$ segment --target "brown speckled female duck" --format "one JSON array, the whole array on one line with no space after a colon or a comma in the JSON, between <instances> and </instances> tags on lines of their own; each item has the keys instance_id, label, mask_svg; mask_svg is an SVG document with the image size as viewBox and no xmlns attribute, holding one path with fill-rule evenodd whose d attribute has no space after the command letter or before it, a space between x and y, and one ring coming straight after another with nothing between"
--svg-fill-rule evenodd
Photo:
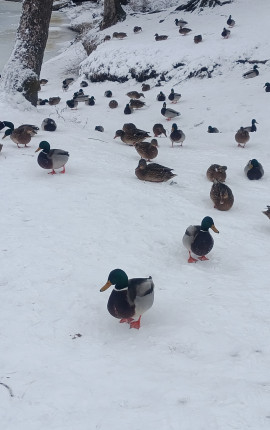
<instances>
[{"instance_id":1,"label":"brown speckled female duck","mask_svg":"<svg viewBox=\"0 0 270 430\"><path fill-rule=\"evenodd\" d=\"M206 175L208 179L212 182L214 182L214 180L216 180L220 182L225 182L226 178L226 174L227 166L223 166L216 164L212 164L207 170Z\"/></svg>"},{"instance_id":2,"label":"brown speckled female duck","mask_svg":"<svg viewBox=\"0 0 270 430\"><path fill-rule=\"evenodd\" d=\"M136 169L135 168L135 173L138 179L145 181L156 182L165 182L174 177L178 175L172 173L172 170L174 170L156 163L151 163L147 164L145 159L141 159Z\"/></svg>"},{"instance_id":3,"label":"brown speckled female duck","mask_svg":"<svg viewBox=\"0 0 270 430\"><path fill-rule=\"evenodd\" d=\"M142 158L148 161L150 161L158 156L158 143L156 139L152 139L151 142L143 142L137 143L134 145L136 150L141 157Z\"/></svg>"},{"instance_id":4,"label":"brown speckled female duck","mask_svg":"<svg viewBox=\"0 0 270 430\"><path fill-rule=\"evenodd\" d=\"M221 211L226 211L230 209L233 205L234 201L234 197L232 192L230 188L226 185L216 180L214 180L214 182L211 188L210 195L210 197L214 204L214 208L215 208Z\"/></svg>"}]
</instances>

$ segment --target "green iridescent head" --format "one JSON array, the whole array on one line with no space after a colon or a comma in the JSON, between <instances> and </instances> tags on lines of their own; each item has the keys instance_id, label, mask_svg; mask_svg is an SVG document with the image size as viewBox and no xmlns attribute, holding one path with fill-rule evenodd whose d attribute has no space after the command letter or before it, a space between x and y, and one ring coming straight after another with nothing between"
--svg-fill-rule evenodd
<instances>
[{"instance_id":1,"label":"green iridescent head","mask_svg":"<svg viewBox=\"0 0 270 430\"><path fill-rule=\"evenodd\" d=\"M172 125L172 131L177 131L178 129L177 125L178 124L174 123Z\"/></svg>"},{"instance_id":2,"label":"green iridescent head","mask_svg":"<svg viewBox=\"0 0 270 430\"><path fill-rule=\"evenodd\" d=\"M252 167L259 167L259 162L255 159L251 159L253 160L249 160L251 161L249 162Z\"/></svg>"},{"instance_id":3,"label":"green iridescent head","mask_svg":"<svg viewBox=\"0 0 270 430\"><path fill-rule=\"evenodd\" d=\"M214 232L219 233L219 232L216 228L214 224L214 222L212 218L208 216L204 218L201 223L201 230L206 231L208 231L210 227Z\"/></svg>"},{"instance_id":4,"label":"green iridescent head","mask_svg":"<svg viewBox=\"0 0 270 430\"><path fill-rule=\"evenodd\" d=\"M114 270L110 272L107 283L100 289L101 292L106 290L107 289L112 285L115 285L115 288L119 290L120 290L127 287L128 285L128 279L127 275L123 270L119 269L114 269Z\"/></svg>"},{"instance_id":5,"label":"green iridescent head","mask_svg":"<svg viewBox=\"0 0 270 430\"><path fill-rule=\"evenodd\" d=\"M1 138L4 139L6 137L11 135L13 131L14 130L10 128L6 130L3 137Z\"/></svg>"},{"instance_id":6,"label":"green iridescent head","mask_svg":"<svg viewBox=\"0 0 270 430\"><path fill-rule=\"evenodd\" d=\"M39 147L38 150L41 150L42 149L45 153L49 153L50 149L50 144L46 141L42 141L39 143Z\"/></svg>"}]
</instances>

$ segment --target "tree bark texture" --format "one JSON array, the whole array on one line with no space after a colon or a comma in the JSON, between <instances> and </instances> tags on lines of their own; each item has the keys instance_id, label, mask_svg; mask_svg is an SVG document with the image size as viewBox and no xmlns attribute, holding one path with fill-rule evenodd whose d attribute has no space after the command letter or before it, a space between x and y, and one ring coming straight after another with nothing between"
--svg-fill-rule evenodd
<instances>
[{"instance_id":1,"label":"tree bark texture","mask_svg":"<svg viewBox=\"0 0 270 430\"><path fill-rule=\"evenodd\" d=\"M210 7L221 6L225 4L232 3L233 0L227 0L223 1L217 0L189 0L187 3L176 8L176 10L181 10L189 12L192 12L199 8Z\"/></svg>"},{"instance_id":2,"label":"tree bark texture","mask_svg":"<svg viewBox=\"0 0 270 430\"><path fill-rule=\"evenodd\" d=\"M103 20L101 24L101 28L102 30L111 26L115 24L119 21L121 21L125 20L126 16L126 12L122 9L120 0L104 0L104 15Z\"/></svg>"},{"instance_id":3,"label":"tree bark texture","mask_svg":"<svg viewBox=\"0 0 270 430\"><path fill-rule=\"evenodd\" d=\"M24 0L22 6L22 12L18 29L14 48L10 58L5 66L2 78L5 88L11 91L21 91L26 99L36 106L38 96L40 72L42 65L44 53L48 37L49 26L52 10L53 0Z\"/></svg>"}]
</instances>

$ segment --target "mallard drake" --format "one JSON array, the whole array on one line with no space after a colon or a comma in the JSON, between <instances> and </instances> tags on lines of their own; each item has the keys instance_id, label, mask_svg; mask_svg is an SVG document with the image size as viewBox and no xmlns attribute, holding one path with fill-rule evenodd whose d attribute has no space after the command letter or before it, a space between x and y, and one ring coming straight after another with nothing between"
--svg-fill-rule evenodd
<instances>
[{"instance_id":1,"label":"mallard drake","mask_svg":"<svg viewBox=\"0 0 270 430\"><path fill-rule=\"evenodd\" d=\"M245 167L244 170L245 173L249 180L258 180L262 178L264 174L264 170L261 164L255 159L251 159L253 160L249 160L249 161Z\"/></svg>"},{"instance_id":2,"label":"mallard drake","mask_svg":"<svg viewBox=\"0 0 270 430\"><path fill-rule=\"evenodd\" d=\"M56 123L53 119L49 118L45 118L42 123L41 126L42 130L54 132L52 131L55 131L57 127Z\"/></svg>"},{"instance_id":3,"label":"mallard drake","mask_svg":"<svg viewBox=\"0 0 270 430\"><path fill-rule=\"evenodd\" d=\"M71 109L77 109L78 103L78 101L74 99L70 100L67 100L66 102L67 106Z\"/></svg>"},{"instance_id":4,"label":"mallard drake","mask_svg":"<svg viewBox=\"0 0 270 430\"><path fill-rule=\"evenodd\" d=\"M167 137L166 131L163 126L162 124L158 123L156 124L154 124L153 129L154 136L157 137L161 135L162 134L163 134Z\"/></svg>"},{"instance_id":5,"label":"mallard drake","mask_svg":"<svg viewBox=\"0 0 270 430\"><path fill-rule=\"evenodd\" d=\"M150 137L148 132L146 132L142 130L134 129L136 130L131 130L128 132L126 132L122 130L118 130L115 132L115 136L114 139L118 137L120 137L122 141L123 142L131 146L135 145L137 143L142 142L147 139L146 138Z\"/></svg>"},{"instance_id":6,"label":"mallard drake","mask_svg":"<svg viewBox=\"0 0 270 430\"><path fill-rule=\"evenodd\" d=\"M121 40L127 37L127 34L124 32L114 32L112 37Z\"/></svg>"},{"instance_id":7,"label":"mallard drake","mask_svg":"<svg viewBox=\"0 0 270 430\"><path fill-rule=\"evenodd\" d=\"M108 98L111 98L112 96L112 91L111 90L107 90L104 92L104 96Z\"/></svg>"},{"instance_id":8,"label":"mallard drake","mask_svg":"<svg viewBox=\"0 0 270 430\"><path fill-rule=\"evenodd\" d=\"M182 240L183 244L189 252L188 262L191 263L198 261L191 256L191 252L197 256L201 261L208 260L206 256L212 249L214 244L214 240L209 232L210 227L215 233L219 233L215 226L212 218L208 216L202 220L201 225L191 225L187 228Z\"/></svg>"},{"instance_id":9,"label":"mallard drake","mask_svg":"<svg viewBox=\"0 0 270 430\"><path fill-rule=\"evenodd\" d=\"M247 127L244 127L244 131L245 130L249 132L256 132L257 130L256 125L254 124L258 124L256 120L254 119L252 119L252 125Z\"/></svg>"},{"instance_id":10,"label":"mallard drake","mask_svg":"<svg viewBox=\"0 0 270 430\"><path fill-rule=\"evenodd\" d=\"M59 104L59 103L61 99L60 97L50 97L48 101L49 105L55 105Z\"/></svg>"},{"instance_id":11,"label":"mallard drake","mask_svg":"<svg viewBox=\"0 0 270 430\"><path fill-rule=\"evenodd\" d=\"M226 185L225 184L214 179L214 182L211 188L210 193L210 197L214 204L214 208L215 208L222 211L226 211L230 209L233 205L234 201L234 197L231 189Z\"/></svg>"},{"instance_id":12,"label":"mallard drake","mask_svg":"<svg viewBox=\"0 0 270 430\"><path fill-rule=\"evenodd\" d=\"M142 86L142 91L149 91L150 89L150 85L148 84L143 83Z\"/></svg>"},{"instance_id":13,"label":"mallard drake","mask_svg":"<svg viewBox=\"0 0 270 430\"><path fill-rule=\"evenodd\" d=\"M15 129L9 128L5 131L3 138L2 136L2 140L3 139L8 136L10 136L11 140L16 144L19 149L21 147L18 145L23 145L27 148L27 144L31 141L31 138L33 134L33 130L30 128L22 126L19 127Z\"/></svg>"},{"instance_id":14,"label":"mallard drake","mask_svg":"<svg viewBox=\"0 0 270 430\"><path fill-rule=\"evenodd\" d=\"M129 104L126 104L125 108L124 109L124 114L129 115L130 113L131 115L133 111L133 107L132 109Z\"/></svg>"},{"instance_id":15,"label":"mallard drake","mask_svg":"<svg viewBox=\"0 0 270 430\"><path fill-rule=\"evenodd\" d=\"M131 91L126 94L130 99L140 99L140 97L145 97L143 93L140 93L136 91Z\"/></svg>"},{"instance_id":16,"label":"mallard drake","mask_svg":"<svg viewBox=\"0 0 270 430\"><path fill-rule=\"evenodd\" d=\"M267 206L267 210L261 212L264 213L270 220L270 206Z\"/></svg>"},{"instance_id":17,"label":"mallard drake","mask_svg":"<svg viewBox=\"0 0 270 430\"><path fill-rule=\"evenodd\" d=\"M183 27L187 25L189 23L183 19L177 19L176 17L175 22L176 26Z\"/></svg>"},{"instance_id":18,"label":"mallard drake","mask_svg":"<svg viewBox=\"0 0 270 430\"><path fill-rule=\"evenodd\" d=\"M40 167L44 169L52 169L52 171L48 173L51 174L56 174L55 169L63 168L63 170L59 173L65 173L65 165L67 162L69 158L69 153L66 151L59 149L50 149L50 145L47 141L43 141L39 143L39 147L38 148L35 152L42 150L42 151L38 156L37 161Z\"/></svg>"},{"instance_id":19,"label":"mallard drake","mask_svg":"<svg viewBox=\"0 0 270 430\"><path fill-rule=\"evenodd\" d=\"M230 27L234 27L235 23L236 22L232 19L231 15L230 15L227 21L227 25Z\"/></svg>"},{"instance_id":20,"label":"mallard drake","mask_svg":"<svg viewBox=\"0 0 270 430\"><path fill-rule=\"evenodd\" d=\"M155 36L155 40L158 41L167 40L168 38L168 36L166 35L158 35L156 32Z\"/></svg>"},{"instance_id":21,"label":"mallard drake","mask_svg":"<svg viewBox=\"0 0 270 430\"><path fill-rule=\"evenodd\" d=\"M176 103L180 100L181 96L181 94L179 93L175 93L173 88L172 90L171 88L171 91L168 97L168 98L172 103Z\"/></svg>"},{"instance_id":22,"label":"mallard drake","mask_svg":"<svg viewBox=\"0 0 270 430\"><path fill-rule=\"evenodd\" d=\"M166 99L166 98L165 94L161 91L160 92L157 96L156 99L158 101L165 101Z\"/></svg>"},{"instance_id":23,"label":"mallard drake","mask_svg":"<svg viewBox=\"0 0 270 430\"><path fill-rule=\"evenodd\" d=\"M194 38L194 43L197 44L201 42L202 42L202 35L195 35Z\"/></svg>"},{"instance_id":24,"label":"mallard drake","mask_svg":"<svg viewBox=\"0 0 270 430\"><path fill-rule=\"evenodd\" d=\"M85 81L81 81L80 85L82 88L87 87L88 87L88 83Z\"/></svg>"},{"instance_id":25,"label":"mallard drake","mask_svg":"<svg viewBox=\"0 0 270 430\"><path fill-rule=\"evenodd\" d=\"M139 109L144 107L145 106L145 102L140 101L142 100L131 99L129 103L130 107L134 109Z\"/></svg>"},{"instance_id":26,"label":"mallard drake","mask_svg":"<svg viewBox=\"0 0 270 430\"><path fill-rule=\"evenodd\" d=\"M208 133L219 133L219 131L216 127L208 126Z\"/></svg>"},{"instance_id":27,"label":"mallard drake","mask_svg":"<svg viewBox=\"0 0 270 430\"><path fill-rule=\"evenodd\" d=\"M256 65L254 65L252 69L242 75L245 79L253 78L259 75L258 66Z\"/></svg>"},{"instance_id":28,"label":"mallard drake","mask_svg":"<svg viewBox=\"0 0 270 430\"><path fill-rule=\"evenodd\" d=\"M243 147L244 148L246 143L250 140L249 132L242 127L240 127L240 128L235 135L235 139L238 144L239 147Z\"/></svg>"},{"instance_id":29,"label":"mallard drake","mask_svg":"<svg viewBox=\"0 0 270 430\"><path fill-rule=\"evenodd\" d=\"M223 166L216 164L212 164L207 170L206 175L208 179L212 182L214 182L214 180L216 180L220 182L225 182L226 178L226 174L227 166Z\"/></svg>"},{"instance_id":30,"label":"mallard drake","mask_svg":"<svg viewBox=\"0 0 270 430\"><path fill-rule=\"evenodd\" d=\"M92 96L86 100L85 101L85 105L92 106L96 105L95 104L95 100L94 96Z\"/></svg>"},{"instance_id":31,"label":"mallard drake","mask_svg":"<svg viewBox=\"0 0 270 430\"><path fill-rule=\"evenodd\" d=\"M192 31L191 29L186 27L181 27L180 25L179 32L180 34L184 36L188 34Z\"/></svg>"},{"instance_id":32,"label":"mallard drake","mask_svg":"<svg viewBox=\"0 0 270 430\"><path fill-rule=\"evenodd\" d=\"M165 182L174 177L178 175L171 173L173 169L160 165L156 163L151 163L147 165L146 160L142 158L139 162L138 166L135 170L135 175L136 175L138 179L145 181L156 182Z\"/></svg>"},{"instance_id":33,"label":"mallard drake","mask_svg":"<svg viewBox=\"0 0 270 430\"><path fill-rule=\"evenodd\" d=\"M38 99L37 101L37 105L46 105L47 102L48 104L48 99Z\"/></svg>"},{"instance_id":34,"label":"mallard drake","mask_svg":"<svg viewBox=\"0 0 270 430\"><path fill-rule=\"evenodd\" d=\"M143 142L137 143L134 145L136 150L141 157L142 158L148 161L150 161L158 156L158 143L156 139L152 139L151 142Z\"/></svg>"},{"instance_id":35,"label":"mallard drake","mask_svg":"<svg viewBox=\"0 0 270 430\"><path fill-rule=\"evenodd\" d=\"M164 101L163 106L162 110L161 108L161 113L168 121L177 116L178 116L182 115L178 112L172 109L166 107L166 103Z\"/></svg>"},{"instance_id":36,"label":"mallard drake","mask_svg":"<svg viewBox=\"0 0 270 430\"><path fill-rule=\"evenodd\" d=\"M133 29L133 31L135 34L141 32L142 31L142 27L138 26L135 26Z\"/></svg>"},{"instance_id":37,"label":"mallard drake","mask_svg":"<svg viewBox=\"0 0 270 430\"><path fill-rule=\"evenodd\" d=\"M84 102L87 106L89 99L89 95L81 94L77 95L79 96L73 97L73 99L74 101L79 102Z\"/></svg>"},{"instance_id":38,"label":"mallard drake","mask_svg":"<svg viewBox=\"0 0 270 430\"><path fill-rule=\"evenodd\" d=\"M152 307L154 300L154 284L151 276L147 278L140 278L128 279L127 275L122 269L116 269L110 272L107 283L99 290L102 292L108 289L111 285L115 285L115 286L108 300L107 308L110 314L114 317L120 319L120 324L125 322L129 324L131 328L139 329L142 314Z\"/></svg>"},{"instance_id":39,"label":"mallard drake","mask_svg":"<svg viewBox=\"0 0 270 430\"><path fill-rule=\"evenodd\" d=\"M112 109L114 109L118 107L118 102L115 100L111 100L109 103L109 107Z\"/></svg>"},{"instance_id":40,"label":"mallard drake","mask_svg":"<svg viewBox=\"0 0 270 430\"><path fill-rule=\"evenodd\" d=\"M268 83L265 83L264 88L265 86L265 92L270 92L270 83L266 82Z\"/></svg>"},{"instance_id":41,"label":"mallard drake","mask_svg":"<svg viewBox=\"0 0 270 430\"><path fill-rule=\"evenodd\" d=\"M230 35L231 32L229 32L231 31L225 28L223 28L223 30L221 34L221 35L224 39L228 39Z\"/></svg>"},{"instance_id":42,"label":"mallard drake","mask_svg":"<svg viewBox=\"0 0 270 430\"><path fill-rule=\"evenodd\" d=\"M39 83L41 83L39 84L43 86L46 85L48 82L48 80L43 78L44 79L40 79Z\"/></svg>"},{"instance_id":43,"label":"mallard drake","mask_svg":"<svg viewBox=\"0 0 270 430\"><path fill-rule=\"evenodd\" d=\"M178 129L178 127L176 123L175 123L173 124L172 125L171 133L170 135L170 139L172 143L172 148L175 142L176 143L180 143L180 145L181 147L185 139L185 135L182 130Z\"/></svg>"}]
</instances>

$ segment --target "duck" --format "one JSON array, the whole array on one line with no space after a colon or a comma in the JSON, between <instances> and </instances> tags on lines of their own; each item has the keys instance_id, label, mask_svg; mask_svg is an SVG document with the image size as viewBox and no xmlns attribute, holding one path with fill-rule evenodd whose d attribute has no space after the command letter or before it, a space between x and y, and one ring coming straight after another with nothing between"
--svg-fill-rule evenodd
<instances>
[{"instance_id":1,"label":"duck","mask_svg":"<svg viewBox=\"0 0 270 430\"><path fill-rule=\"evenodd\" d=\"M136 34L142 31L142 27L138 26L136 26L133 28L133 32Z\"/></svg>"},{"instance_id":2,"label":"duck","mask_svg":"<svg viewBox=\"0 0 270 430\"><path fill-rule=\"evenodd\" d=\"M104 42L109 41L111 40L111 36L110 35L106 35L103 40Z\"/></svg>"},{"instance_id":3,"label":"duck","mask_svg":"<svg viewBox=\"0 0 270 430\"><path fill-rule=\"evenodd\" d=\"M235 21L233 20L231 15L229 15L229 17L227 21L228 22L226 22L229 27L234 27L235 23Z\"/></svg>"},{"instance_id":4,"label":"duck","mask_svg":"<svg viewBox=\"0 0 270 430\"><path fill-rule=\"evenodd\" d=\"M89 95L81 94L77 95L79 96L73 97L73 101L74 100L77 102L84 102L87 106L89 99Z\"/></svg>"},{"instance_id":5,"label":"duck","mask_svg":"<svg viewBox=\"0 0 270 430\"><path fill-rule=\"evenodd\" d=\"M242 127L240 127L240 128L235 135L235 139L238 144L239 147L243 147L244 148L246 144L249 140L250 139L249 132Z\"/></svg>"},{"instance_id":6,"label":"duck","mask_svg":"<svg viewBox=\"0 0 270 430\"><path fill-rule=\"evenodd\" d=\"M251 160L249 160L249 161L245 167L244 170L245 173L249 180L258 180L262 178L264 174L264 170L260 162L257 161L259 160L253 159Z\"/></svg>"},{"instance_id":7,"label":"duck","mask_svg":"<svg viewBox=\"0 0 270 430\"><path fill-rule=\"evenodd\" d=\"M141 157L142 158L148 161L150 161L158 156L158 143L156 139L152 139L151 142L139 142L134 145L136 150Z\"/></svg>"},{"instance_id":8,"label":"duck","mask_svg":"<svg viewBox=\"0 0 270 430\"><path fill-rule=\"evenodd\" d=\"M257 130L256 125L254 124L258 124L256 120L254 119L252 119L252 125L247 127L244 127L244 131L245 130L249 132L256 132Z\"/></svg>"},{"instance_id":9,"label":"duck","mask_svg":"<svg viewBox=\"0 0 270 430\"><path fill-rule=\"evenodd\" d=\"M112 37L121 40L127 37L127 34L124 32L114 32Z\"/></svg>"},{"instance_id":10,"label":"duck","mask_svg":"<svg viewBox=\"0 0 270 430\"><path fill-rule=\"evenodd\" d=\"M175 21L174 21L176 26L183 27L187 25L189 23L183 19L177 19L176 17Z\"/></svg>"},{"instance_id":11,"label":"duck","mask_svg":"<svg viewBox=\"0 0 270 430\"><path fill-rule=\"evenodd\" d=\"M53 119L49 118L45 118L42 123L41 126L42 130L54 132L52 131L55 131L57 127L56 123Z\"/></svg>"},{"instance_id":12,"label":"duck","mask_svg":"<svg viewBox=\"0 0 270 430\"><path fill-rule=\"evenodd\" d=\"M125 143L131 146L135 145L137 143L142 142L147 139L146 138L150 137L148 132L143 131L143 130L142 130L137 129L126 132L122 130L118 130L115 132L115 136L114 139L118 137L120 137L123 143Z\"/></svg>"},{"instance_id":13,"label":"duck","mask_svg":"<svg viewBox=\"0 0 270 430\"><path fill-rule=\"evenodd\" d=\"M131 123L125 123L122 128L122 129L124 132L128 132L135 131L137 128L135 124Z\"/></svg>"},{"instance_id":14,"label":"duck","mask_svg":"<svg viewBox=\"0 0 270 430\"><path fill-rule=\"evenodd\" d=\"M259 75L258 66L256 65L254 65L252 69L242 75L245 79L253 78Z\"/></svg>"},{"instance_id":15,"label":"duck","mask_svg":"<svg viewBox=\"0 0 270 430\"><path fill-rule=\"evenodd\" d=\"M59 97L50 97L48 101L48 104L51 105L56 105L60 103L61 98Z\"/></svg>"},{"instance_id":16,"label":"duck","mask_svg":"<svg viewBox=\"0 0 270 430\"><path fill-rule=\"evenodd\" d=\"M71 99L73 100L67 100L66 102L67 106L71 109L77 109L78 103L79 102L75 99Z\"/></svg>"},{"instance_id":17,"label":"duck","mask_svg":"<svg viewBox=\"0 0 270 430\"><path fill-rule=\"evenodd\" d=\"M223 28L223 30L221 34L221 35L224 39L228 39L230 36L230 32L231 34L230 30L229 30L225 28Z\"/></svg>"},{"instance_id":18,"label":"duck","mask_svg":"<svg viewBox=\"0 0 270 430\"><path fill-rule=\"evenodd\" d=\"M80 86L83 87L81 88L88 87L88 83L87 82L83 80L82 82L81 80Z\"/></svg>"},{"instance_id":19,"label":"duck","mask_svg":"<svg viewBox=\"0 0 270 430\"><path fill-rule=\"evenodd\" d=\"M163 134L164 134L166 138L167 136L166 131L161 123L156 123L155 125L154 123L153 129L154 137L157 137Z\"/></svg>"},{"instance_id":20,"label":"duck","mask_svg":"<svg viewBox=\"0 0 270 430\"><path fill-rule=\"evenodd\" d=\"M49 102L49 100L47 99L40 99L40 97L37 101L37 105L47 105L45 104Z\"/></svg>"},{"instance_id":21,"label":"duck","mask_svg":"<svg viewBox=\"0 0 270 430\"><path fill-rule=\"evenodd\" d=\"M40 85L44 86L45 85L48 83L48 80L43 78L44 79L40 79L39 81Z\"/></svg>"},{"instance_id":22,"label":"duck","mask_svg":"<svg viewBox=\"0 0 270 430\"><path fill-rule=\"evenodd\" d=\"M264 213L270 220L270 206L267 205L267 210L261 212Z\"/></svg>"},{"instance_id":23,"label":"duck","mask_svg":"<svg viewBox=\"0 0 270 430\"><path fill-rule=\"evenodd\" d=\"M208 126L208 133L219 133L219 131L216 127Z\"/></svg>"},{"instance_id":24,"label":"duck","mask_svg":"<svg viewBox=\"0 0 270 430\"><path fill-rule=\"evenodd\" d=\"M0 121L0 130L4 129L6 126L4 123L5 122Z\"/></svg>"},{"instance_id":25,"label":"duck","mask_svg":"<svg viewBox=\"0 0 270 430\"><path fill-rule=\"evenodd\" d=\"M67 84L62 84L62 89L63 91L67 91L69 89L69 85Z\"/></svg>"},{"instance_id":26,"label":"duck","mask_svg":"<svg viewBox=\"0 0 270 430\"><path fill-rule=\"evenodd\" d=\"M95 104L95 100L94 96L92 96L86 100L85 101L85 105L92 106L96 105Z\"/></svg>"},{"instance_id":27,"label":"duck","mask_svg":"<svg viewBox=\"0 0 270 430\"><path fill-rule=\"evenodd\" d=\"M95 131L104 132L104 127L99 125L100 126L95 126Z\"/></svg>"},{"instance_id":28,"label":"duck","mask_svg":"<svg viewBox=\"0 0 270 430\"><path fill-rule=\"evenodd\" d=\"M168 98L172 103L176 103L180 100L181 96L181 94L179 93L175 93L173 88L172 90L171 88L171 91L168 97Z\"/></svg>"},{"instance_id":29,"label":"duck","mask_svg":"<svg viewBox=\"0 0 270 430\"><path fill-rule=\"evenodd\" d=\"M140 100L135 99L131 99L129 103L131 110L132 108L135 109L139 109L144 107L145 106L145 102L144 102Z\"/></svg>"},{"instance_id":30,"label":"duck","mask_svg":"<svg viewBox=\"0 0 270 430\"><path fill-rule=\"evenodd\" d=\"M181 27L180 25L179 32L179 33L183 35L184 36L188 34L192 31L191 29L186 27Z\"/></svg>"},{"instance_id":31,"label":"duck","mask_svg":"<svg viewBox=\"0 0 270 430\"><path fill-rule=\"evenodd\" d=\"M156 32L155 36L155 40L158 41L167 40L168 38L168 36L166 35L158 35Z\"/></svg>"},{"instance_id":32,"label":"duck","mask_svg":"<svg viewBox=\"0 0 270 430\"><path fill-rule=\"evenodd\" d=\"M163 106L162 110L161 108L161 113L168 121L177 116L178 116L182 115L178 112L172 109L166 107L166 103L164 101Z\"/></svg>"},{"instance_id":33,"label":"duck","mask_svg":"<svg viewBox=\"0 0 270 430\"><path fill-rule=\"evenodd\" d=\"M142 86L142 91L145 91L143 92L148 91L150 90L150 85L148 84L143 83Z\"/></svg>"},{"instance_id":34,"label":"duck","mask_svg":"<svg viewBox=\"0 0 270 430\"><path fill-rule=\"evenodd\" d=\"M130 99L140 99L140 97L145 97L143 93L140 93L136 91L131 91L126 94Z\"/></svg>"},{"instance_id":35,"label":"duck","mask_svg":"<svg viewBox=\"0 0 270 430\"><path fill-rule=\"evenodd\" d=\"M31 124L23 124L16 128L16 130L22 131L20 130L28 131L32 137L36 135L38 130L39 130L39 127L35 125ZM13 123L8 121L3 121L4 127L11 128L9 129L14 130L15 127Z\"/></svg>"},{"instance_id":36,"label":"duck","mask_svg":"<svg viewBox=\"0 0 270 430\"><path fill-rule=\"evenodd\" d=\"M219 180L214 179L213 184L210 191L210 197L214 204L214 208L215 208L221 211L226 211L230 209L233 205L234 201L234 197L232 191L228 186L223 183L218 181Z\"/></svg>"},{"instance_id":37,"label":"duck","mask_svg":"<svg viewBox=\"0 0 270 430\"><path fill-rule=\"evenodd\" d=\"M264 88L265 88L265 92L270 92L270 83L266 82L268 83L265 83Z\"/></svg>"},{"instance_id":38,"label":"duck","mask_svg":"<svg viewBox=\"0 0 270 430\"><path fill-rule=\"evenodd\" d=\"M170 139L172 143L172 148L175 142L176 143L180 143L180 145L181 147L185 139L185 135L182 130L178 129L178 127L176 123L175 123L173 124L172 125L171 133L170 135Z\"/></svg>"},{"instance_id":39,"label":"duck","mask_svg":"<svg viewBox=\"0 0 270 430\"><path fill-rule=\"evenodd\" d=\"M183 237L182 242L188 251L189 254L188 263L193 263L197 261L197 259L191 256L191 252L202 261L209 259L205 256L212 250L214 243L213 238L209 232L209 229L211 229L216 233L220 233L215 226L213 219L209 216L207 216L202 219L201 225L191 225L187 228Z\"/></svg>"},{"instance_id":40,"label":"duck","mask_svg":"<svg viewBox=\"0 0 270 430\"><path fill-rule=\"evenodd\" d=\"M202 42L202 35L195 35L194 38L194 43L197 44L201 42Z\"/></svg>"},{"instance_id":41,"label":"duck","mask_svg":"<svg viewBox=\"0 0 270 430\"><path fill-rule=\"evenodd\" d=\"M108 98L111 98L112 96L112 91L111 90L107 90L104 92L104 96Z\"/></svg>"},{"instance_id":42,"label":"duck","mask_svg":"<svg viewBox=\"0 0 270 430\"><path fill-rule=\"evenodd\" d=\"M135 170L135 175L136 175L138 179L145 181L156 182L165 182L174 177L178 175L172 173L172 169L161 165L156 163L150 163L147 165L146 159L142 158L139 162L138 166Z\"/></svg>"},{"instance_id":43,"label":"duck","mask_svg":"<svg viewBox=\"0 0 270 430\"><path fill-rule=\"evenodd\" d=\"M41 150L43 151L39 153L39 154L37 159L38 165L44 169L52 169L52 171L48 173L51 174L56 174L55 169L63 168L63 170L59 173L65 173L65 165L67 162L69 158L69 153L66 151L59 149L50 149L50 144L46 141L40 141L39 146L35 152L39 152Z\"/></svg>"},{"instance_id":44,"label":"duck","mask_svg":"<svg viewBox=\"0 0 270 430\"><path fill-rule=\"evenodd\" d=\"M157 96L157 98L156 96L157 101L165 101L166 99L166 98L165 94L161 91L160 92Z\"/></svg>"},{"instance_id":45,"label":"duck","mask_svg":"<svg viewBox=\"0 0 270 430\"><path fill-rule=\"evenodd\" d=\"M209 181L214 182L214 180L216 180L220 182L225 182L226 178L226 174L227 166L223 166L216 164L212 164L207 170L206 175L209 180Z\"/></svg>"},{"instance_id":46,"label":"duck","mask_svg":"<svg viewBox=\"0 0 270 430\"><path fill-rule=\"evenodd\" d=\"M72 83L74 82L74 78L67 78L63 80L62 84L64 85L68 85L68 86Z\"/></svg>"},{"instance_id":47,"label":"duck","mask_svg":"<svg viewBox=\"0 0 270 430\"><path fill-rule=\"evenodd\" d=\"M26 148L29 142L30 142L33 135L33 129L30 127L26 126L21 126L15 129L9 128L5 131L3 138L2 136L2 140L3 139L8 136L10 136L11 140L15 143L19 149L21 147L18 145L24 145Z\"/></svg>"},{"instance_id":48,"label":"duck","mask_svg":"<svg viewBox=\"0 0 270 430\"><path fill-rule=\"evenodd\" d=\"M110 108L113 109L117 108L118 106L118 102L115 100L110 100L109 105Z\"/></svg>"},{"instance_id":49,"label":"duck","mask_svg":"<svg viewBox=\"0 0 270 430\"><path fill-rule=\"evenodd\" d=\"M108 312L114 317L120 319L120 323L128 323L131 328L140 329L142 314L151 308L154 302L154 283L151 276L147 278L137 278L129 279L126 273L121 269L115 269L110 272L106 284L100 289L100 293L106 291L109 287L113 285L115 286L109 298L107 306Z\"/></svg>"},{"instance_id":50,"label":"duck","mask_svg":"<svg viewBox=\"0 0 270 430\"><path fill-rule=\"evenodd\" d=\"M132 109L129 104L126 104L125 108L124 109L124 114L129 115L130 113L131 115L133 111L133 107Z\"/></svg>"}]
</instances>

